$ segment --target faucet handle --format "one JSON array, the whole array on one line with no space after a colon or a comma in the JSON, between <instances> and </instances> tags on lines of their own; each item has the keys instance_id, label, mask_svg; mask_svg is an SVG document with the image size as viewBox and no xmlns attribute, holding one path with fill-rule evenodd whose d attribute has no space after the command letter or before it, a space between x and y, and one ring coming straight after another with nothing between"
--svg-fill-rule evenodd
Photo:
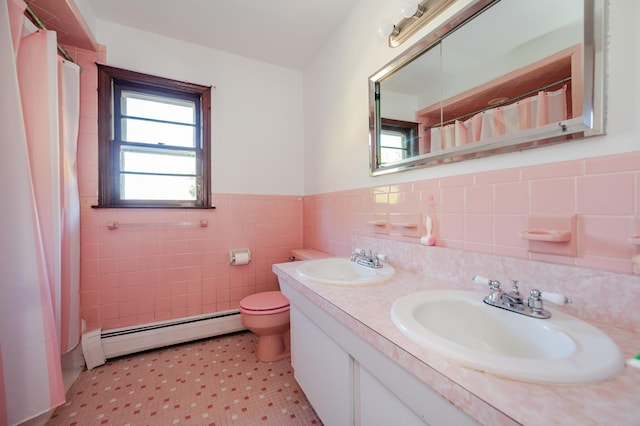
<instances>
[{"instance_id":1,"label":"faucet handle","mask_svg":"<svg viewBox=\"0 0 640 426\"><path fill-rule=\"evenodd\" d=\"M489 279L478 275L474 275L472 279L473 283L489 286L489 295L484 298L485 303L493 305L500 303L500 299L503 293L502 292L499 281Z\"/></svg>"},{"instance_id":2,"label":"faucet handle","mask_svg":"<svg viewBox=\"0 0 640 426\"><path fill-rule=\"evenodd\" d=\"M500 283L496 280L492 280L482 276L476 275L472 277L472 282L478 284L484 285L488 285L491 289L496 289L500 287Z\"/></svg>"},{"instance_id":3,"label":"faucet handle","mask_svg":"<svg viewBox=\"0 0 640 426\"><path fill-rule=\"evenodd\" d=\"M540 297L542 300L559 305L568 304L572 303L572 300L567 298L565 295L559 293L545 292L541 292Z\"/></svg>"},{"instance_id":4,"label":"faucet handle","mask_svg":"<svg viewBox=\"0 0 640 426\"><path fill-rule=\"evenodd\" d=\"M373 263L374 267L378 268L382 266L382 261L386 260L386 256L383 254L375 253L371 251L370 254L370 258Z\"/></svg>"},{"instance_id":5,"label":"faucet handle","mask_svg":"<svg viewBox=\"0 0 640 426\"><path fill-rule=\"evenodd\" d=\"M572 301L563 295L558 293L542 292L536 289L532 289L530 292L530 296L528 299L528 306L533 314L540 318L547 318L551 317L551 313L543 308L543 300L556 304L561 304L572 303Z\"/></svg>"},{"instance_id":6,"label":"faucet handle","mask_svg":"<svg viewBox=\"0 0 640 426\"><path fill-rule=\"evenodd\" d=\"M540 318L547 318L551 317L551 313L543 308L543 303L540 290L535 289L530 290L530 295L528 299L527 304L531 311L534 316Z\"/></svg>"},{"instance_id":7,"label":"faucet handle","mask_svg":"<svg viewBox=\"0 0 640 426\"><path fill-rule=\"evenodd\" d=\"M520 291L519 293L518 281L516 280L512 280L512 284L511 295L515 296L516 297L520 297L521 295Z\"/></svg>"},{"instance_id":8,"label":"faucet handle","mask_svg":"<svg viewBox=\"0 0 640 426\"><path fill-rule=\"evenodd\" d=\"M489 279L478 275L474 275L472 278L472 282L477 284L481 284L488 285L490 280Z\"/></svg>"}]
</instances>

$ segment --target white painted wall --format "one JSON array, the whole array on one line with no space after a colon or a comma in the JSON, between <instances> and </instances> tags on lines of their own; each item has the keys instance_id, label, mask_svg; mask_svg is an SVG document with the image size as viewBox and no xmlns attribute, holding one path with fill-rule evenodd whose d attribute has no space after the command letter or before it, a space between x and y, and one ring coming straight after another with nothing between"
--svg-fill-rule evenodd
<instances>
[{"instance_id":1,"label":"white painted wall","mask_svg":"<svg viewBox=\"0 0 640 426\"><path fill-rule=\"evenodd\" d=\"M280 67L127 27L101 20L96 20L96 40L107 47L107 63L112 66L215 87L212 93L212 193L233 193L295 195L303 195L303 150L302 73L296 70Z\"/></svg>"},{"instance_id":2,"label":"white painted wall","mask_svg":"<svg viewBox=\"0 0 640 426\"><path fill-rule=\"evenodd\" d=\"M85 23L93 35L95 36L96 32L96 16L92 6L91 6L87 0L74 0L74 2L80 12Z\"/></svg>"},{"instance_id":3,"label":"white painted wall","mask_svg":"<svg viewBox=\"0 0 640 426\"><path fill-rule=\"evenodd\" d=\"M446 15L421 30L399 48L391 49L377 35L377 24L385 17L397 22L401 19L397 2L385 0L361 0L303 73L99 20L96 24L96 39L106 46L110 65L216 86L213 95L213 192L299 195L415 181L424 179L635 151L640 150L640 120L635 119L640 102L640 57L637 53L640 31L636 23L640 15L640 2L633 0L618 0L610 4L607 135L545 148L376 177L369 176L368 93L368 78L439 23ZM460 8L471 0L459 0L452 8Z\"/></svg>"},{"instance_id":4,"label":"white painted wall","mask_svg":"<svg viewBox=\"0 0 640 426\"><path fill-rule=\"evenodd\" d=\"M414 181L424 179L606 155L640 150L640 121L638 117L640 102L640 57L637 46L640 42L640 28L637 24L640 14L640 3L635 0L610 1L609 44L607 135L559 145L458 163L376 177L369 177L368 94L368 78L405 49L425 35L436 23L425 27L399 48L391 49L376 35L378 23L386 17L396 22L400 19L398 2L384 0L362 0L304 72L304 137L305 141L304 164L305 194L314 194L349 189ZM459 0L453 7L458 7L470 0Z\"/></svg>"},{"instance_id":5,"label":"white painted wall","mask_svg":"<svg viewBox=\"0 0 640 426\"><path fill-rule=\"evenodd\" d=\"M385 118L408 121L416 121L416 112L419 108L419 105L417 97L394 92L381 90L381 96L384 101L381 106L381 116Z\"/></svg>"}]
</instances>

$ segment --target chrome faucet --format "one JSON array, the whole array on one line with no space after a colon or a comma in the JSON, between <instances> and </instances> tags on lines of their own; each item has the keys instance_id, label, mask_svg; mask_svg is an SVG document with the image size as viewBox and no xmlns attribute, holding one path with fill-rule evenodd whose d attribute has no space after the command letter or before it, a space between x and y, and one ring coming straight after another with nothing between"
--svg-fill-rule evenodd
<instances>
[{"instance_id":1,"label":"chrome faucet","mask_svg":"<svg viewBox=\"0 0 640 426\"><path fill-rule=\"evenodd\" d=\"M360 265L373 268L382 268L383 264L382 265L381 260L385 259L383 255L373 253L370 249L368 253L364 250L356 248L354 252L351 256L350 260Z\"/></svg>"},{"instance_id":2,"label":"chrome faucet","mask_svg":"<svg viewBox=\"0 0 640 426\"><path fill-rule=\"evenodd\" d=\"M490 293L483 300L486 304L513 312L536 318L545 319L551 317L551 313L543 308L543 300L558 304L566 304L573 302L562 294L543 292L532 288L525 304L524 300L519 290L516 279L512 281L512 289L508 292L502 291L499 281L489 279L479 276L474 276L471 280L475 283L488 285Z\"/></svg>"},{"instance_id":3,"label":"chrome faucet","mask_svg":"<svg viewBox=\"0 0 640 426\"><path fill-rule=\"evenodd\" d=\"M501 292L501 300L508 306L517 307L523 304L523 299L517 285L517 280L512 280L512 288L510 292Z\"/></svg>"}]
</instances>

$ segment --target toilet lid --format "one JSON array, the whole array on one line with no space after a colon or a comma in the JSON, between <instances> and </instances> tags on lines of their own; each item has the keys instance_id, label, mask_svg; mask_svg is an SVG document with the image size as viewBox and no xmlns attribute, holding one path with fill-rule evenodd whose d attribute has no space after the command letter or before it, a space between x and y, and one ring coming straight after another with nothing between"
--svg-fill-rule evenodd
<instances>
[{"instance_id":1,"label":"toilet lid","mask_svg":"<svg viewBox=\"0 0 640 426\"><path fill-rule=\"evenodd\" d=\"M279 291L270 291L258 293L244 297L240 302L240 307L247 310L258 311L265 311L288 307L290 303L288 299Z\"/></svg>"}]
</instances>

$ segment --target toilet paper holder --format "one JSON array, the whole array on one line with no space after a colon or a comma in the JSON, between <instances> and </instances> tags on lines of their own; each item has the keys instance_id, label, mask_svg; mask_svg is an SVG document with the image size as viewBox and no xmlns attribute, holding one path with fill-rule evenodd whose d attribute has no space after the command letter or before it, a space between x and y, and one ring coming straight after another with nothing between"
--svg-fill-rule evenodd
<instances>
[{"instance_id":1,"label":"toilet paper holder","mask_svg":"<svg viewBox=\"0 0 640 426\"><path fill-rule=\"evenodd\" d=\"M251 253L250 249L246 248L240 249L233 249L229 250L229 265L243 265L248 264L251 260Z\"/></svg>"}]
</instances>

